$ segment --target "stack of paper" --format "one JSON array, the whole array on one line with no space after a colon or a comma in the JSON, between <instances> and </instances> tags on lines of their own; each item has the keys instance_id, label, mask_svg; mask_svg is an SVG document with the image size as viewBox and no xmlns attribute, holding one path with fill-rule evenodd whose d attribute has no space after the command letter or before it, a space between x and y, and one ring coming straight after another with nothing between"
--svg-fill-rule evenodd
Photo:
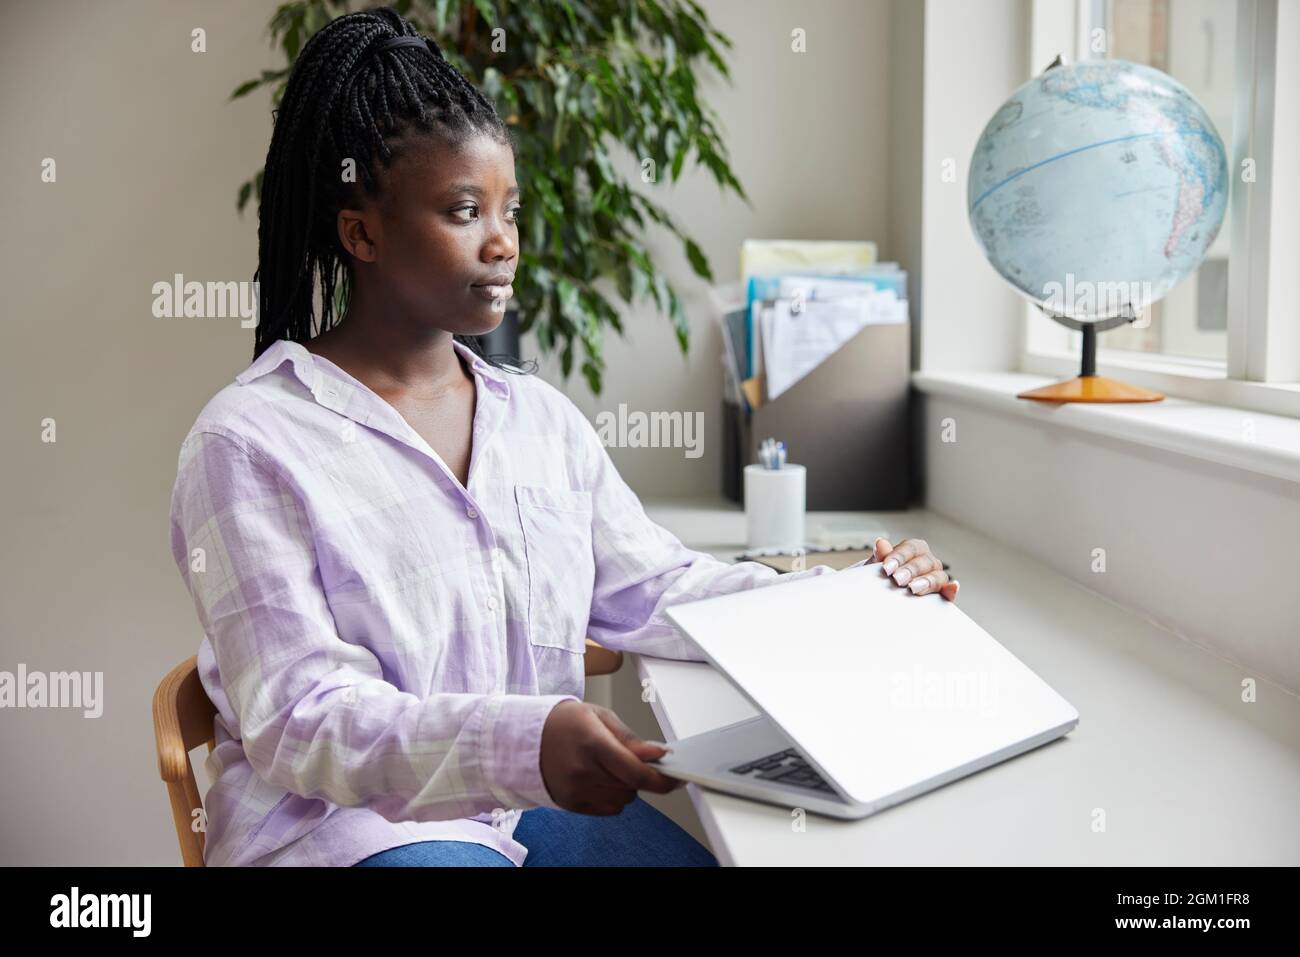
<instances>
[{"instance_id":1,"label":"stack of paper","mask_svg":"<svg viewBox=\"0 0 1300 957\"><path fill-rule=\"evenodd\" d=\"M871 242L849 241L762 240L745 240L741 247L741 276L770 275L786 272L801 271L807 273L836 273L869 267L876 263L876 245Z\"/></svg>"},{"instance_id":2,"label":"stack of paper","mask_svg":"<svg viewBox=\"0 0 1300 957\"><path fill-rule=\"evenodd\" d=\"M724 342L723 360L727 391L735 402L755 407L785 392L869 324L907 323L906 274L896 263L876 263L876 246L869 242L747 240L741 249L742 281L712 289L711 297Z\"/></svg>"},{"instance_id":3,"label":"stack of paper","mask_svg":"<svg viewBox=\"0 0 1300 957\"><path fill-rule=\"evenodd\" d=\"M767 401L776 398L815 368L867 325L906 321L906 302L898 300L892 292L874 292L826 300L808 300L796 312L794 306L799 300L781 299L764 308L760 318L762 351Z\"/></svg>"},{"instance_id":4,"label":"stack of paper","mask_svg":"<svg viewBox=\"0 0 1300 957\"><path fill-rule=\"evenodd\" d=\"M784 393L868 325L907 321L907 274L894 263L877 263L875 242L749 241L741 248L742 281L712 289L712 302L723 336L723 363L728 395L736 402L753 408Z\"/></svg>"}]
</instances>

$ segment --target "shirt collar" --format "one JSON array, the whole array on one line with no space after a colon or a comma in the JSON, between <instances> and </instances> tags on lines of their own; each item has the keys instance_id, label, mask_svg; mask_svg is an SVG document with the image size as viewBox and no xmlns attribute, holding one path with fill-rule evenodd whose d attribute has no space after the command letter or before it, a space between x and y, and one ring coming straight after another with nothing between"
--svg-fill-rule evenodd
<instances>
[{"instance_id":1,"label":"shirt collar","mask_svg":"<svg viewBox=\"0 0 1300 957\"><path fill-rule=\"evenodd\" d=\"M453 347L466 361L472 370L479 374L493 385L496 390L504 393L508 392L508 384L505 375L497 368L483 359L470 347L459 340L453 339Z\"/></svg>"},{"instance_id":2,"label":"shirt collar","mask_svg":"<svg viewBox=\"0 0 1300 957\"><path fill-rule=\"evenodd\" d=\"M318 375L333 375L320 366L315 365L311 354L301 343L291 340L279 339L270 346L242 372L235 377L235 381L241 385L245 385L277 369L286 361L292 361L295 376L314 394L318 383ZM508 395L509 388L505 375L498 369L486 361L467 345L453 338L452 346L465 360L472 371L487 382L492 390L503 396Z\"/></svg>"}]
</instances>

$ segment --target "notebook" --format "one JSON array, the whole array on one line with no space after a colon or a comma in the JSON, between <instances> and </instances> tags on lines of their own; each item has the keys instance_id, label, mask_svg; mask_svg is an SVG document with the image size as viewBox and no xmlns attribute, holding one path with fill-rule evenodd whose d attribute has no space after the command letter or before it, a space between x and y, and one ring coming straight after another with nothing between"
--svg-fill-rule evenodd
<instances>
[{"instance_id":1,"label":"notebook","mask_svg":"<svg viewBox=\"0 0 1300 957\"><path fill-rule=\"evenodd\" d=\"M837 570L845 568L855 563L871 557L873 553L872 545L868 544L861 547L834 549L810 549L801 554L790 552L754 551L737 556L736 561L757 561L784 573L796 570L796 564L802 563L801 567L805 568L820 564L827 565Z\"/></svg>"}]
</instances>

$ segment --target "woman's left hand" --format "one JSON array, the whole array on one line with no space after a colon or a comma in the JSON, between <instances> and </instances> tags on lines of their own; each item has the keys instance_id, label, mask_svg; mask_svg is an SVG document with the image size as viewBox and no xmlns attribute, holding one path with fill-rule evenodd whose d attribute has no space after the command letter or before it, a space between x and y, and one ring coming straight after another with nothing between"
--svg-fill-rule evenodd
<instances>
[{"instance_id":1,"label":"woman's left hand","mask_svg":"<svg viewBox=\"0 0 1300 957\"><path fill-rule=\"evenodd\" d=\"M922 595L936 591L949 601L955 600L959 587L959 582L950 579L940 560L930 552L929 545L922 539L905 539L896 547L884 538L876 538L875 543L875 555L871 563L881 562L884 574L891 576L897 585L908 587L913 594Z\"/></svg>"}]
</instances>

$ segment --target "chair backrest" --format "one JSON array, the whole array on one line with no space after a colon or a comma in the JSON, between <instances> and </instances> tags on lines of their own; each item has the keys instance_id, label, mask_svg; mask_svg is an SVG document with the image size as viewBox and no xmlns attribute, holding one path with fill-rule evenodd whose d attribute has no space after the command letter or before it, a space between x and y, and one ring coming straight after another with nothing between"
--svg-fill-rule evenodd
<instances>
[{"instance_id":1,"label":"chair backrest","mask_svg":"<svg viewBox=\"0 0 1300 957\"><path fill-rule=\"evenodd\" d=\"M159 772L167 787L184 866L204 866L204 853L206 821L189 756L192 749L206 743L210 751L214 745L214 717L216 712L199 679L196 656L192 656L163 677L154 695L153 712Z\"/></svg>"},{"instance_id":2,"label":"chair backrest","mask_svg":"<svg viewBox=\"0 0 1300 957\"><path fill-rule=\"evenodd\" d=\"M606 648L587 638L584 660L584 672L586 677L612 674L619 670L623 662L623 652Z\"/></svg>"},{"instance_id":3,"label":"chair backrest","mask_svg":"<svg viewBox=\"0 0 1300 957\"><path fill-rule=\"evenodd\" d=\"M159 772L167 787L184 866L204 866L204 856L206 819L189 756L190 750L206 743L210 752L213 747L215 707L204 690L197 671L197 656L191 656L166 675L156 690L153 701L153 712ZM583 669L588 676L611 674L621 668L623 652L607 649L588 639Z\"/></svg>"}]
</instances>

